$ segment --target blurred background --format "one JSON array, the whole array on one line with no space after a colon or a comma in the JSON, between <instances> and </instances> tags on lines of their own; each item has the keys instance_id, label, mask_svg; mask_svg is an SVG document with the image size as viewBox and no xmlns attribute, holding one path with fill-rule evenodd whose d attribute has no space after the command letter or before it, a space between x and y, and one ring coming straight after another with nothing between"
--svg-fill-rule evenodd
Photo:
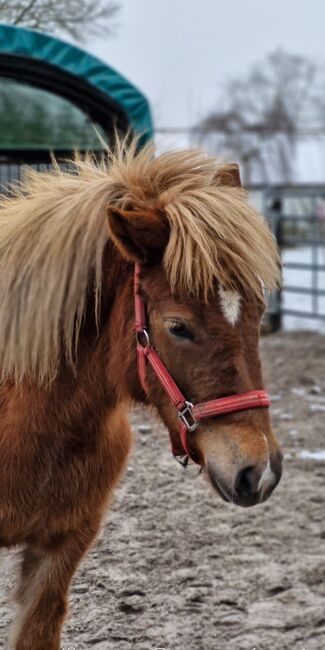
<instances>
[{"instance_id":1,"label":"blurred background","mask_svg":"<svg viewBox=\"0 0 325 650\"><path fill-rule=\"evenodd\" d=\"M282 292L270 299L267 328L325 330L325 55L324 32L325 6L322 0L274 0L268 3L255 0L224 2L217 0L99 0L95 3L91 0L1 0L0 6L0 103L0 181L3 188L20 175L23 164L47 165L50 150L62 158L75 149L101 149L93 124L108 141L115 127L124 132L129 128L144 134L144 139L153 136L160 152L168 149L198 146L222 159L239 161L243 182L252 200L267 217L280 245L284 264L284 284ZM44 41L26 32L26 28L50 35ZM6 25L13 27L15 32L6 33Z\"/></svg>"}]
</instances>

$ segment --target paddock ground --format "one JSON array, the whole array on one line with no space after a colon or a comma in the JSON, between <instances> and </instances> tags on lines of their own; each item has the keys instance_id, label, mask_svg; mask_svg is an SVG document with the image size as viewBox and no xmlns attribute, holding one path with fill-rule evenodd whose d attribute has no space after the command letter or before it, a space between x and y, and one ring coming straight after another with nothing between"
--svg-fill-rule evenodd
<instances>
[{"instance_id":1,"label":"paddock ground","mask_svg":"<svg viewBox=\"0 0 325 650\"><path fill-rule=\"evenodd\" d=\"M266 380L273 399L272 419L285 451L284 475L279 487L267 504L246 510L222 503L193 466L184 471L170 458L167 433L147 412L139 411L132 414L133 428L137 432L135 448L101 537L78 573L72 590L70 619L65 629L63 645L65 650L81 650L92 648L99 650L153 650L157 648L170 650L323 650L325 645L325 452L325 348L325 336L308 333L283 333L263 338L262 345ZM0 648L7 648L6 634L12 614L8 599L14 580L15 551L1 556L0 583Z\"/></svg>"}]
</instances>

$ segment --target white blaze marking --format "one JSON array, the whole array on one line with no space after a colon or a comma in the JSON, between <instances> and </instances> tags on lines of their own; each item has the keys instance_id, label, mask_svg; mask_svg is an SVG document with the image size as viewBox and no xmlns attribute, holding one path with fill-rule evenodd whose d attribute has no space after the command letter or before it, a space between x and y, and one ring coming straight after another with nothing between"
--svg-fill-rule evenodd
<instances>
[{"instance_id":1,"label":"white blaze marking","mask_svg":"<svg viewBox=\"0 0 325 650\"><path fill-rule=\"evenodd\" d=\"M240 312L240 298L239 294L234 291L228 290L223 289L223 287L219 286L219 294L221 306L222 311L225 318L230 324L234 326L239 318Z\"/></svg>"}]
</instances>

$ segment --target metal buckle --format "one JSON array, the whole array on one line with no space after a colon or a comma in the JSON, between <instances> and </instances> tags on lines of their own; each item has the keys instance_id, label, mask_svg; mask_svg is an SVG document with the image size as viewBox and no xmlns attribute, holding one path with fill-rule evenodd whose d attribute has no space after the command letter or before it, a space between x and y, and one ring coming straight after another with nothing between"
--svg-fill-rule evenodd
<instances>
[{"instance_id":1,"label":"metal buckle","mask_svg":"<svg viewBox=\"0 0 325 650\"><path fill-rule=\"evenodd\" d=\"M195 420L192 412L193 404L187 401L185 401L185 405L182 409L178 411L178 415L179 417L185 425L187 429L187 431L191 433L192 432L196 429L199 423ZM191 422L189 421L188 417L190 418Z\"/></svg>"},{"instance_id":2,"label":"metal buckle","mask_svg":"<svg viewBox=\"0 0 325 650\"><path fill-rule=\"evenodd\" d=\"M174 455L175 460L184 468L186 468L189 462L189 456L187 455Z\"/></svg>"},{"instance_id":3,"label":"metal buckle","mask_svg":"<svg viewBox=\"0 0 325 650\"><path fill-rule=\"evenodd\" d=\"M144 328L141 330L136 332L136 336L137 342L142 348L149 348L150 346L150 340L149 335L146 329ZM144 340L140 340L142 336Z\"/></svg>"}]
</instances>

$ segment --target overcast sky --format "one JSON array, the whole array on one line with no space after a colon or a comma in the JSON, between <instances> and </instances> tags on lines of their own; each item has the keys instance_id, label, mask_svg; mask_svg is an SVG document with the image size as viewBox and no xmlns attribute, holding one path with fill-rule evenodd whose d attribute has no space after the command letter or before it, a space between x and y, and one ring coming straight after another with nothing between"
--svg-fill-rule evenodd
<instances>
[{"instance_id":1,"label":"overcast sky","mask_svg":"<svg viewBox=\"0 0 325 650\"><path fill-rule=\"evenodd\" d=\"M154 0L153 0L122 0L116 36L106 39L93 39L87 43L87 48L123 73L145 93L152 103L156 126L177 127L190 126L212 109L216 102L218 90L227 78L244 74L250 65L278 47L293 53L306 55L325 63L325 0Z\"/></svg>"}]
</instances>

